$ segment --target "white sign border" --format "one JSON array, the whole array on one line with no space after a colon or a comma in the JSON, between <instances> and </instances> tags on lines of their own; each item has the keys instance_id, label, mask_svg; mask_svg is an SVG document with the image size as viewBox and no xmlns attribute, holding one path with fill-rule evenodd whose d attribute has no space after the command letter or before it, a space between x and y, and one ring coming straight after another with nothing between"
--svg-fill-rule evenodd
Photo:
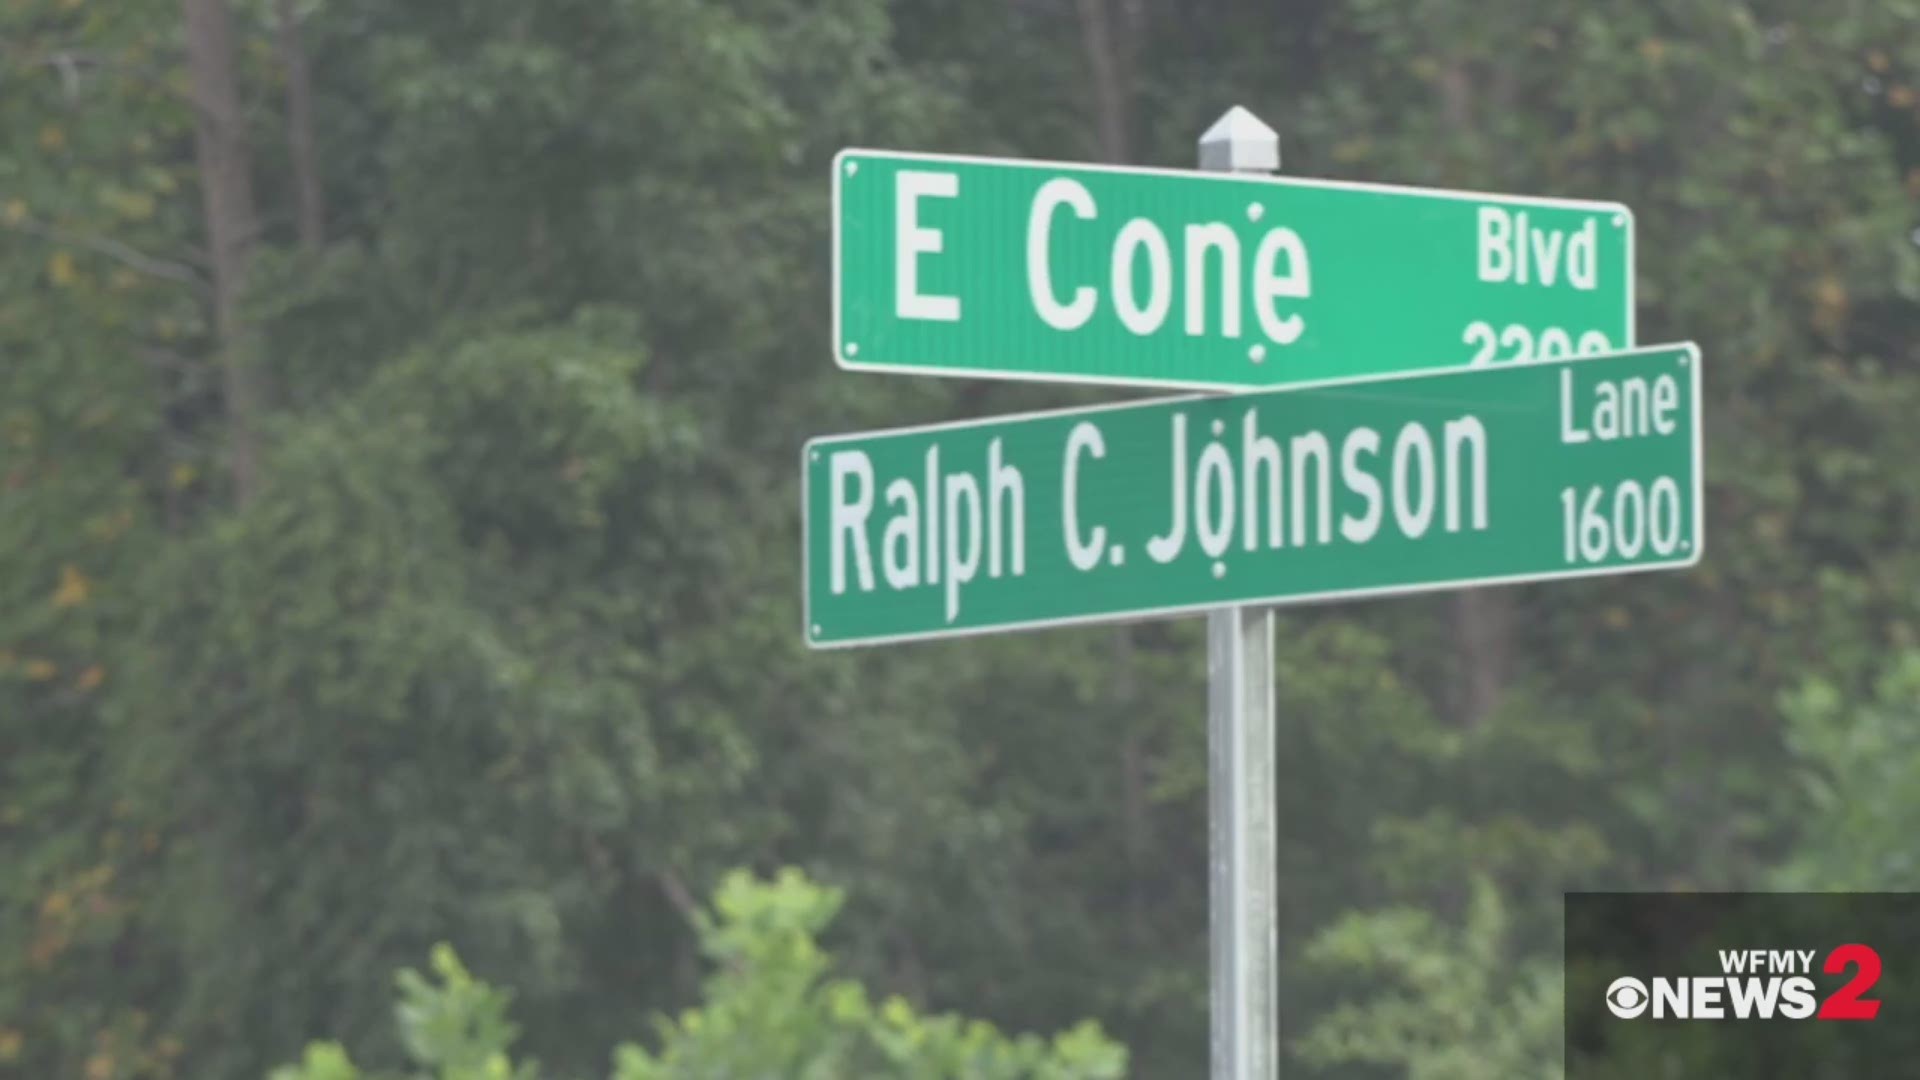
<instances>
[{"instance_id":1,"label":"white sign border","mask_svg":"<svg viewBox=\"0 0 1920 1080\"><path fill-rule=\"evenodd\" d=\"M864 362L844 356L842 313L842 186L847 158L861 156L891 160L1012 167L1043 171L1064 169L1108 173L1175 177L1186 180L1270 185L1293 188L1345 190L1470 202L1516 204L1624 215L1626 276L1625 301L1626 341L1618 343L1619 351L1632 348L1637 339L1636 241L1637 225L1633 209L1623 203L1337 180L1059 161L896 151L851 147L836 152L832 164L831 207L831 347L836 365L845 371L1080 385L1227 392L1260 391L1363 384L1417 373L1459 370L1473 365L1466 363L1293 382L1248 384L1214 381L1072 374Z\"/></svg>"},{"instance_id":2,"label":"white sign border","mask_svg":"<svg viewBox=\"0 0 1920 1080\"><path fill-rule=\"evenodd\" d=\"M1689 568L1699 562L1706 548L1702 354L1696 343L1687 341L1637 347L1606 353L1534 361L1510 366L1538 367L1679 352L1689 357L1693 474L1693 526L1690 549L1684 557L1623 565L1406 585L1391 585L1177 605L1119 612L1080 615L827 641L818 640L812 615L811 532L806 521L811 509L810 466L813 454L823 446L850 441L980 427L1071 415L1083 416L1118 410L1219 399L1221 395L1191 395L1042 411L818 437L808 440L801 450L803 637L815 652L1065 627L1121 624L1202 614L1229 606L1289 607L1338 601L1412 595L1485 586L1543 582ZM1401 373L1393 378L1411 380L1503 369L1508 365L1474 368L1450 368ZM1262 389L1266 393L1283 393L1305 387L1287 386Z\"/></svg>"}]
</instances>

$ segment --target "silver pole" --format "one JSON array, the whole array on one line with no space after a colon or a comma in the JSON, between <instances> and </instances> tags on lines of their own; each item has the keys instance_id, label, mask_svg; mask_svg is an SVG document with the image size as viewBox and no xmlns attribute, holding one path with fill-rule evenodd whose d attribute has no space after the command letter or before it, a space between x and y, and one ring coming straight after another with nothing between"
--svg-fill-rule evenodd
<instances>
[{"instance_id":1,"label":"silver pole","mask_svg":"<svg viewBox=\"0 0 1920 1080\"><path fill-rule=\"evenodd\" d=\"M1270 608L1245 606L1218 609L1208 615L1211 1012L1211 1080L1276 1080L1278 1073L1277 974L1277 887L1274 718L1273 619ZM1280 168L1277 133L1245 109L1235 106L1199 139L1199 166L1202 170L1268 173Z\"/></svg>"}]
</instances>

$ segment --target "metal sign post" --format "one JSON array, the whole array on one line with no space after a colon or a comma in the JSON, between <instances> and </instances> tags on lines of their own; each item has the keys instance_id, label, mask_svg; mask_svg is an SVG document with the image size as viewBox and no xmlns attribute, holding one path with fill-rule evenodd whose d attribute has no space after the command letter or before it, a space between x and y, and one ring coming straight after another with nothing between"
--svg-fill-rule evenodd
<instances>
[{"instance_id":1,"label":"metal sign post","mask_svg":"<svg viewBox=\"0 0 1920 1080\"><path fill-rule=\"evenodd\" d=\"M1213 611L1208 623L1211 1021L1211 1080L1275 1080L1278 1073L1277 990L1277 874L1275 814L1274 649L1272 609L1263 606L1238 606ZM1245 109L1236 105L1199 139L1199 165L1202 170L1258 173L1278 171L1278 134Z\"/></svg>"},{"instance_id":2,"label":"metal sign post","mask_svg":"<svg viewBox=\"0 0 1920 1080\"><path fill-rule=\"evenodd\" d=\"M1222 609L1208 616L1209 685L1211 1050L1213 1080L1273 1080L1277 1075L1277 933L1273 644L1273 614L1267 607L1246 606Z\"/></svg>"}]
</instances>

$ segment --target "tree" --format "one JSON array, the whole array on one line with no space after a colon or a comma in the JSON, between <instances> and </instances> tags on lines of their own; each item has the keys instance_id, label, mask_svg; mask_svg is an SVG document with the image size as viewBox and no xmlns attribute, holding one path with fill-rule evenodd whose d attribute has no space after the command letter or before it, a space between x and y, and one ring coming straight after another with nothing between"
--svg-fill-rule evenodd
<instances>
[{"instance_id":1,"label":"tree","mask_svg":"<svg viewBox=\"0 0 1920 1080\"><path fill-rule=\"evenodd\" d=\"M0 1075L82 1075L88 1068L164 1076L178 1049L147 1007L170 979L166 960L143 931L151 872L160 856L159 820L138 814L103 778L113 750L100 722L99 705L120 673L136 582L174 515L197 503L209 454L196 417L207 386L197 362L203 276L184 243L194 218L184 196L193 178L171 151L190 131L191 117L170 81L165 48L179 27L177 6L156 0L82 7L50 2L10 5L0 15L8 92L0 97L0 125L19 136L0 148L0 452Z\"/></svg>"},{"instance_id":2,"label":"tree","mask_svg":"<svg viewBox=\"0 0 1920 1080\"><path fill-rule=\"evenodd\" d=\"M231 432L229 448L235 495L243 501L257 489L259 449L257 441L261 393L250 328L241 310L254 248L260 235L253 191L252 160L235 69L235 49L228 0L183 0L192 101L196 115L195 142L212 281L212 324L218 337L222 362L224 403Z\"/></svg>"},{"instance_id":3,"label":"tree","mask_svg":"<svg viewBox=\"0 0 1920 1080\"><path fill-rule=\"evenodd\" d=\"M1342 1005L1318 1019L1298 1042L1301 1056L1309 1064L1323 1066L1363 1064L1390 1067L1411 1080L1476 1080L1487 1077L1557 1077L1562 1075L1562 976L1558 963L1538 958L1519 963L1506 937L1509 917L1491 882L1478 879L1457 933L1425 910L1405 909L1347 916L1326 929L1305 954L1316 973L1329 980L1364 979L1385 981L1363 1004Z\"/></svg>"},{"instance_id":4,"label":"tree","mask_svg":"<svg viewBox=\"0 0 1920 1080\"><path fill-rule=\"evenodd\" d=\"M1890 891L1911 889L1920 872L1906 840L1913 799L1912 778L1920 767L1920 728L1913 723L1920 708L1920 655L1909 650L1888 657L1869 697L1850 703L1828 679L1814 678L1793 693L1783 707L1789 723L1787 739L1795 755L1804 802L1798 843L1776 878L1779 888L1808 891Z\"/></svg>"},{"instance_id":5,"label":"tree","mask_svg":"<svg viewBox=\"0 0 1920 1080\"><path fill-rule=\"evenodd\" d=\"M716 971L706 980L705 1003L660 1022L657 1051L628 1042L614 1050L612 1080L695 1080L748 1075L827 1080L856 1076L879 1080L1115 1080L1125 1074L1126 1054L1090 1023L1051 1039L1005 1037L988 1024L951 1015L924 1017L897 996L878 1004L855 981L827 978L832 962L815 940L840 908L841 895L791 870L765 882L743 873L728 875L716 893L713 914L699 916L700 940ZM533 1080L542 1074L534 1062L513 1063L510 1053L518 1032L506 1016L509 996L475 979L444 944L433 951L433 981L409 969L400 975L401 1002L395 1013L411 1063L435 1080ZM356 1068L338 1043L310 1045L301 1064L274 1070L271 1080L374 1080Z\"/></svg>"}]
</instances>

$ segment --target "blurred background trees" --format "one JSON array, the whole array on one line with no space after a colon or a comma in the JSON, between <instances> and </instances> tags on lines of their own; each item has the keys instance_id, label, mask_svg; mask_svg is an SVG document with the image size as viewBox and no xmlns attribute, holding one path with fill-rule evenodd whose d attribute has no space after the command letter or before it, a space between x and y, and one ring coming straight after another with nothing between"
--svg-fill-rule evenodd
<instances>
[{"instance_id":1,"label":"blurred background trees","mask_svg":"<svg viewBox=\"0 0 1920 1080\"><path fill-rule=\"evenodd\" d=\"M474 1043L570 1077L624 1068L623 1077L710 1076L720 1053L783 1054L772 1027L724 1040L649 1015L734 1016L744 998L705 908L735 868L799 867L787 941L825 939L849 982L786 1000L851 1041L883 1043L896 994L911 1021L956 1010L1013 1032L1060 1032L1097 1017L1141 1078L1189 1078L1205 1057L1204 711L1199 627L1179 622L813 657L799 640L796 452L806 435L1115 397L1109 392L844 374L827 359L827 162L845 144L1187 166L1198 131L1236 101L1278 127L1289 173L1619 199L1637 210L1641 340L1698 339L1708 356L1709 556L1693 573L1287 612L1280 633L1284 1006L1299 1076L1506 1076L1555 1059L1559 892L1571 888L1897 887L1906 882L1920 523L1915 208L1920 189L1920 3L1880 2L1387 0L892 0L19 0L0 9L0 957L0 1077L253 1079L330 1038L292 1077L494 1067L429 1051L392 1015L391 976L450 944L433 978L407 982L402 1007L494 1010L486 983L512 988L516 1044ZM1030 1051L1033 1076L1103 1076L1119 1067L1091 1035L1081 1049ZM1469 1057L1490 1011L1527 1018Z\"/></svg>"}]
</instances>

